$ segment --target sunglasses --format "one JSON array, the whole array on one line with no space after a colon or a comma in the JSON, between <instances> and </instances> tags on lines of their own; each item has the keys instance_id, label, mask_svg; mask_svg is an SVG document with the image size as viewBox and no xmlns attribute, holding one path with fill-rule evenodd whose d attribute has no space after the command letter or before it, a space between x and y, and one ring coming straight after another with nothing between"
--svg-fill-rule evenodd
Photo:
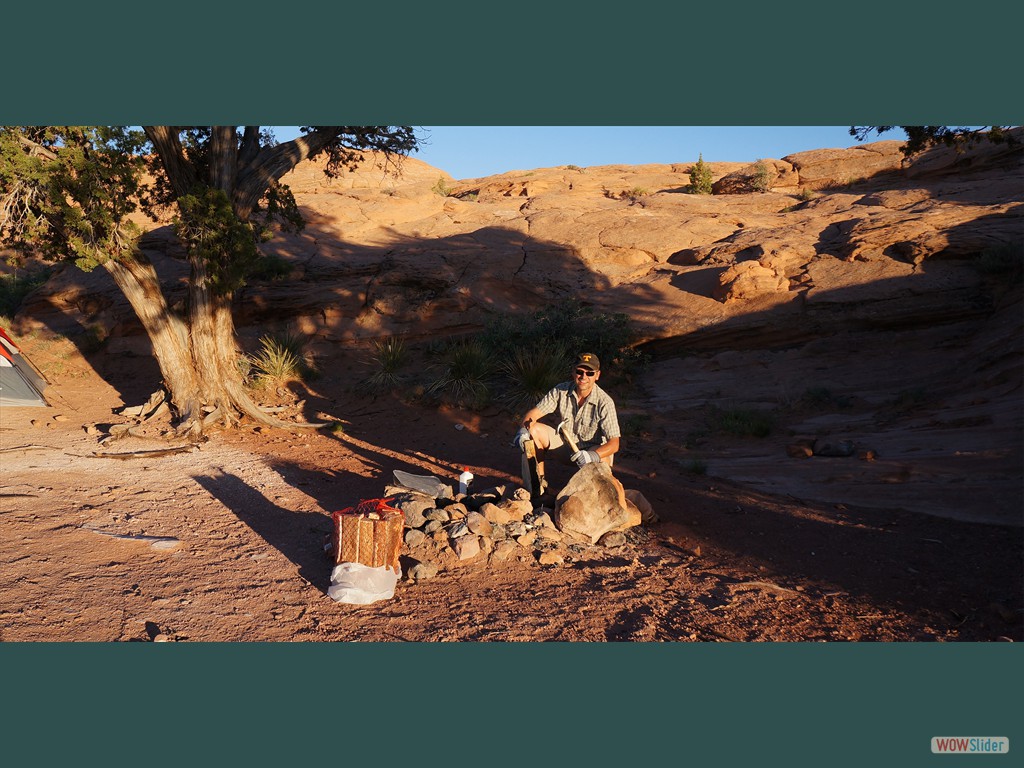
<instances>
[{"instance_id":1,"label":"sunglasses","mask_svg":"<svg viewBox=\"0 0 1024 768\"><path fill-rule=\"evenodd\" d=\"M596 371L580 368L576 368L574 372L577 377L582 376L593 377L596 375Z\"/></svg>"}]
</instances>

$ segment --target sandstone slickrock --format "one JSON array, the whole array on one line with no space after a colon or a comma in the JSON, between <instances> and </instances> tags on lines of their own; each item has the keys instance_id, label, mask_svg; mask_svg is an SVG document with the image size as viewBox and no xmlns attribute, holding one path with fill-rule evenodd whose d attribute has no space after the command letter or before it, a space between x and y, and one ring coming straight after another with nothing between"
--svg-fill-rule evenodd
<instances>
[{"instance_id":1,"label":"sandstone slickrock","mask_svg":"<svg viewBox=\"0 0 1024 768\"><path fill-rule=\"evenodd\" d=\"M586 465L573 475L569 482L557 495L554 522L559 530L572 536L581 537L595 544L603 534L615 530L623 530L641 524L641 514L636 507L628 503L622 484L613 475L609 466L603 462Z\"/></svg>"}]
</instances>

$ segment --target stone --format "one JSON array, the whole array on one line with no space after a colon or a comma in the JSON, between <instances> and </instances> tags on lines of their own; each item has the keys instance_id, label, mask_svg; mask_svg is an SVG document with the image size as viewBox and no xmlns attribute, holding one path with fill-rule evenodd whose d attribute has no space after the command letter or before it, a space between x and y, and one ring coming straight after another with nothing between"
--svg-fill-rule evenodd
<instances>
[{"instance_id":1,"label":"stone","mask_svg":"<svg viewBox=\"0 0 1024 768\"><path fill-rule=\"evenodd\" d=\"M556 527L550 515L546 512L541 512L543 513L536 514L532 522L535 527L542 528L556 528Z\"/></svg>"},{"instance_id":2,"label":"stone","mask_svg":"<svg viewBox=\"0 0 1024 768\"><path fill-rule=\"evenodd\" d=\"M563 534L557 530L553 527L540 527L536 529L537 539L538 542L550 541L557 542L563 540Z\"/></svg>"},{"instance_id":3,"label":"stone","mask_svg":"<svg viewBox=\"0 0 1024 768\"><path fill-rule=\"evenodd\" d=\"M492 488L474 492L465 497L462 501L469 509L476 511L481 511L481 507L488 503L495 504L500 501L503 497L505 490L504 485Z\"/></svg>"},{"instance_id":4,"label":"stone","mask_svg":"<svg viewBox=\"0 0 1024 768\"><path fill-rule=\"evenodd\" d=\"M429 521L435 520L443 522L449 522L452 518L448 511L444 509L435 508L424 512L424 518Z\"/></svg>"},{"instance_id":5,"label":"stone","mask_svg":"<svg viewBox=\"0 0 1024 768\"><path fill-rule=\"evenodd\" d=\"M503 524L511 522L513 518L508 510L494 503L486 502L479 508L479 512L492 524Z\"/></svg>"},{"instance_id":6,"label":"stone","mask_svg":"<svg viewBox=\"0 0 1024 768\"><path fill-rule=\"evenodd\" d=\"M533 512L533 505L531 501L527 500L517 500L516 499L503 501L499 506L507 515L510 521L522 521L525 517Z\"/></svg>"},{"instance_id":7,"label":"stone","mask_svg":"<svg viewBox=\"0 0 1024 768\"><path fill-rule=\"evenodd\" d=\"M470 530L464 522L460 521L455 521L444 527L450 539L457 539L466 536L470 534Z\"/></svg>"},{"instance_id":8,"label":"stone","mask_svg":"<svg viewBox=\"0 0 1024 768\"><path fill-rule=\"evenodd\" d=\"M421 494L415 494L403 493L391 502L391 507L401 510L405 518L405 527L410 528L421 528L426 521L425 512L434 508L434 500Z\"/></svg>"},{"instance_id":9,"label":"stone","mask_svg":"<svg viewBox=\"0 0 1024 768\"><path fill-rule=\"evenodd\" d=\"M774 270L758 262L744 261L729 267L719 277L719 284L712 292L714 298L723 303L749 299L765 294L788 292L789 281Z\"/></svg>"},{"instance_id":10,"label":"stone","mask_svg":"<svg viewBox=\"0 0 1024 768\"><path fill-rule=\"evenodd\" d=\"M451 545L453 550L460 561L467 560L477 556L481 551L480 540L478 536L472 535L465 535L454 540Z\"/></svg>"},{"instance_id":11,"label":"stone","mask_svg":"<svg viewBox=\"0 0 1024 768\"><path fill-rule=\"evenodd\" d=\"M623 532L617 531L611 531L601 536L597 543L604 547L611 548L622 546L626 543L626 538Z\"/></svg>"},{"instance_id":12,"label":"stone","mask_svg":"<svg viewBox=\"0 0 1024 768\"><path fill-rule=\"evenodd\" d=\"M482 536L490 536L493 529L492 525L483 515L478 512L470 512L466 517L466 525L471 532Z\"/></svg>"},{"instance_id":13,"label":"stone","mask_svg":"<svg viewBox=\"0 0 1024 768\"><path fill-rule=\"evenodd\" d=\"M415 561L406 571L407 579L416 582L432 578L438 573L439 569L438 563Z\"/></svg>"},{"instance_id":14,"label":"stone","mask_svg":"<svg viewBox=\"0 0 1024 768\"><path fill-rule=\"evenodd\" d=\"M570 533L596 543L603 534L613 530L623 530L641 524L641 513L634 505L628 505L623 486L612 474L611 468L604 462L585 465L570 480L557 496L554 520L558 530Z\"/></svg>"},{"instance_id":15,"label":"stone","mask_svg":"<svg viewBox=\"0 0 1024 768\"><path fill-rule=\"evenodd\" d=\"M404 538L405 543L411 548L418 547L428 539L425 533L417 529L408 529Z\"/></svg>"},{"instance_id":16,"label":"stone","mask_svg":"<svg viewBox=\"0 0 1024 768\"><path fill-rule=\"evenodd\" d=\"M456 503L445 507L444 511L448 514L451 520L462 520L466 518L468 511L467 507L462 503Z\"/></svg>"},{"instance_id":17,"label":"stone","mask_svg":"<svg viewBox=\"0 0 1024 768\"><path fill-rule=\"evenodd\" d=\"M517 551L518 547L514 542L507 540L496 542L493 550L490 555L490 560L495 561L502 562L507 560Z\"/></svg>"},{"instance_id":18,"label":"stone","mask_svg":"<svg viewBox=\"0 0 1024 768\"><path fill-rule=\"evenodd\" d=\"M527 548L531 547L537 538L537 530L530 530L525 533L516 539L517 543L522 547Z\"/></svg>"},{"instance_id":19,"label":"stone","mask_svg":"<svg viewBox=\"0 0 1024 768\"><path fill-rule=\"evenodd\" d=\"M560 565L564 563L564 552L557 550L548 550L540 554L538 560L541 565Z\"/></svg>"},{"instance_id":20,"label":"stone","mask_svg":"<svg viewBox=\"0 0 1024 768\"><path fill-rule=\"evenodd\" d=\"M814 451L814 445L816 438L812 437L797 437L786 446L787 455L793 458L807 458L813 455Z\"/></svg>"},{"instance_id":21,"label":"stone","mask_svg":"<svg viewBox=\"0 0 1024 768\"><path fill-rule=\"evenodd\" d=\"M443 529L444 522L440 520L431 520L426 522L422 529L427 534L432 534Z\"/></svg>"},{"instance_id":22,"label":"stone","mask_svg":"<svg viewBox=\"0 0 1024 768\"><path fill-rule=\"evenodd\" d=\"M853 456L856 452L856 446L854 442L850 441L841 441L819 440L814 443L813 453L815 456L834 457L848 457Z\"/></svg>"}]
</instances>

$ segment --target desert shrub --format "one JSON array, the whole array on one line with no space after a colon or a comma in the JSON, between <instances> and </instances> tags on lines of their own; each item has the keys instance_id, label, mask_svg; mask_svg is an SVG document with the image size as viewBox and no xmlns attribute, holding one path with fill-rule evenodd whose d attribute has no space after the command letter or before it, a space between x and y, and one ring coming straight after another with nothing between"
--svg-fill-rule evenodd
<instances>
[{"instance_id":1,"label":"desert shrub","mask_svg":"<svg viewBox=\"0 0 1024 768\"><path fill-rule=\"evenodd\" d=\"M500 371L503 376L505 390L499 399L502 405L514 412L520 412L531 407L554 386L564 380L572 358L571 354L562 344L555 342L535 348L520 347L515 349L510 357L501 364Z\"/></svg>"},{"instance_id":2,"label":"desert shrub","mask_svg":"<svg viewBox=\"0 0 1024 768\"><path fill-rule=\"evenodd\" d=\"M763 193L767 192L771 189L771 185L775 178L775 173L764 161L760 160L754 165L754 172L750 180L751 187L754 191Z\"/></svg>"},{"instance_id":3,"label":"desert shrub","mask_svg":"<svg viewBox=\"0 0 1024 768\"><path fill-rule=\"evenodd\" d=\"M831 390L826 387L818 385L810 387L806 389L800 399L801 404L812 407L836 407L841 409L850 407L853 399L845 395L835 395Z\"/></svg>"},{"instance_id":4,"label":"desert shrub","mask_svg":"<svg viewBox=\"0 0 1024 768\"><path fill-rule=\"evenodd\" d=\"M818 196L818 193L811 189L805 187L801 189L801 191L798 196L800 200L805 202L815 198Z\"/></svg>"},{"instance_id":5,"label":"desert shrub","mask_svg":"<svg viewBox=\"0 0 1024 768\"><path fill-rule=\"evenodd\" d=\"M683 469L689 473L704 476L707 472L707 465L705 461L701 459L687 459L682 464Z\"/></svg>"},{"instance_id":6,"label":"desert shrub","mask_svg":"<svg viewBox=\"0 0 1024 768\"><path fill-rule=\"evenodd\" d=\"M274 385L278 386L302 380L312 373L312 368L305 356L306 339L298 334L268 334L259 339L260 349L249 357L249 384L257 387Z\"/></svg>"},{"instance_id":7,"label":"desert shrub","mask_svg":"<svg viewBox=\"0 0 1024 768\"><path fill-rule=\"evenodd\" d=\"M600 357L605 377L610 372L629 375L642 367L644 360L642 355L631 347L637 336L628 316L622 313L606 313L598 312L575 299L555 303L534 313L521 315L501 315L491 320L479 336L481 342L497 359L512 358L517 349L539 350L549 346L558 346L565 349L570 357L583 351L592 351ZM567 362L563 375L569 374Z\"/></svg>"},{"instance_id":8,"label":"desert shrub","mask_svg":"<svg viewBox=\"0 0 1024 768\"><path fill-rule=\"evenodd\" d=\"M256 281L270 281L282 279L288 276L291 271L291 265L283 258L277 255L272 254L259 256L254 265L247 276L249 280Z\"/></svg>"},{"instance_id":9,"label":"desert shrub","mask_svg":"<svg viewBox=\"0 0 1024 768\"><path fill-rule=\"evenodd\" d=\"M650 194L646 188L640 187L635 187L629 190L625 190L619 195L620 199L629 201L632 205L638 202L644 197Z\"/></svg>"},{"instance_id":10,"label":"desert shrub","mask_svg":"<svg viewBox=\"0 0 1024 768\"><path fill-rule=\"evenodd\" d=\"M400 371L408 356L404 340L398 337L389 337L382 339L374 340L369 358L369 363L372 368L372 372L362 383L366 388L375 393L391 391L402 382L403 378Z\"/></svg>"},{"instance_id":11,"label":"desert shrub","mask_svg":"<svg viewBox=\"0 0 1024 768\"><path fill-rule=\"evenodd\" d=\"M44 269L32 273L16 271L8 274L0 274L0 316L7 317L13 317L17 312L24 298L31 292L46 282L51 273L51 269Z\"/></svg>"},{"instance_id":12,"label":"desert shrub","mask_svg":"<svg viewBox=\"0 0 1024 768\"><path fill-rule=\"evenodd\" d=\"M1024 245L1019 243L1003 244L983 251L975 261L975 265L979 272L1007 284L1020 284L1024 275Z\"/></svg>"},{"instance_id":13,"label":"desert shrub","mask_svg":"<svg viewBox=\"0 0 1024 768\"><path fill-rule=\"evenodd\" d=\"M712 194L713 176L711 169L702 159L702 154L700 154L697 163L692 166L689 175L691 184L690 187L691 192L695 194Z\"/></svg>"},{"instance_id":14,"label":"desert shrub","mask_svg":"<svg viewBox=\"0 0 1024 768\"><path fill-rule=\"evenodd\" d=\"M73 335L72 340L83 354L91 354L97 352L102 349L107 339L108 332L102 325L96 324L90 324L77 333Z\"/></svg>"},{"instance_id":15,"label":"desert shrub","mask_svg":"<svg viewBox=\"0 0 1024 768\"><path fill-rule=\"evenodd\" d=\"M491 395L489 381L495 372L493 358L486 346L476 339L464 339L450 343L441 355L441 361L432 367L439 372L430 382L425 389L426 394L448 400L458 405L474 408L484 406L489 402Z\"/></svg>"},{"instance_id":16,"label":"desert shrub","mask_svg":"<svg viewBox=\"0 0 1024 768\"><path fill-rule=\"evenodd\" d=\"M750 408L741 408L723 409L715 407L710 410L710 418L715 428L729 434L741 437L765 437L769 435L774 427L774 416L768 412Z\"/></svg>"},{"instance_id":17,"label":"desert shrub","mask_svg":"<svg viewBox=\"0 0 1024 768\"><path fill-rule=\"evenodd\" d=\"M625 437L641 437L649 434L651 419L650 414L630 414L620 413L618 417L622 434Z\"/></svg>"},{"instance_id":18,"label":"desert shrub","mask_svg":"<svg viewBox=\"0 0 1024 768\"><path fill-rule=\"evenodd\" d=\"M432 188L431 188L433 192L443 197L447 197L451 195L453 191L453 189L446 181L444 177L440 177Z\"/></svg>"}]
</instances>

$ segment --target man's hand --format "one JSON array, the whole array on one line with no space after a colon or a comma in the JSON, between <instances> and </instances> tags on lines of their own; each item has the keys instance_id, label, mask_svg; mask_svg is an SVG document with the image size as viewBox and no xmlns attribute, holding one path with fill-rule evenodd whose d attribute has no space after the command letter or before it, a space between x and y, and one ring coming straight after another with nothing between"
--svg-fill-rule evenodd
<instances>
[{"instance_id":1,"label":"man's hand","mask_svg":"<svg viewBox=\"0 0 1024 768\"><path fill-rule=\"evenodd\" d=\"M514 437L512 443L515 446L520 450L523 450L525 441L532 439L529 429L525 427L521 427Z\"/></svg>"},{"instance_id":2,"label":"man's hand","mask_svg":"<svg viewBox=\"0 0 1024 768\"><path fill-rule=\"evenodd\" d=\"M582 467L587 464L592 463L599 463L602 459L596 451L588 450L581 450L583 451L578 451L570 456L570 460L577 464L578 467Z\"/></svg>"}]
</instances>

